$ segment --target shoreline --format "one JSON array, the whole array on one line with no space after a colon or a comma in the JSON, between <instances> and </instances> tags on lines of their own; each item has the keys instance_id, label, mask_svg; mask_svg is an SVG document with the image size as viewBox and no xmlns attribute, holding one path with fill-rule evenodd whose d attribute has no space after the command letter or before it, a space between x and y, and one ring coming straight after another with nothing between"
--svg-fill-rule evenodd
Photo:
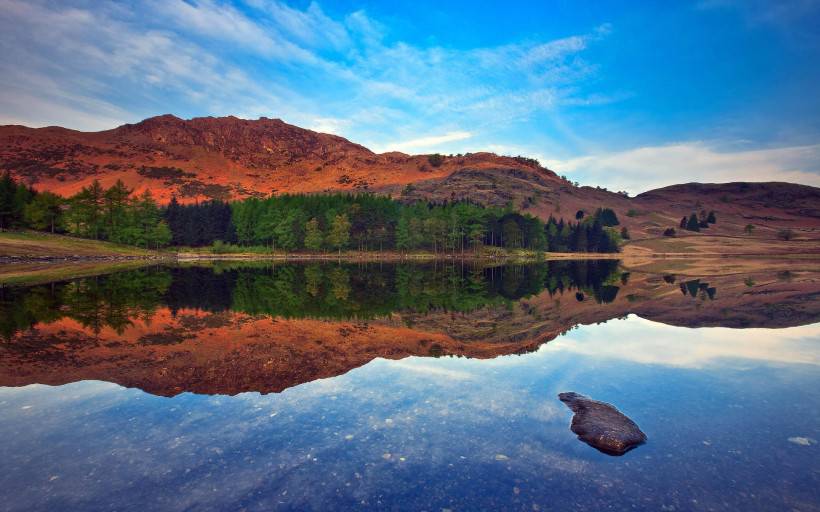
<instances>
[{"instance_id":1,"label":"shoreline","mask_svg":"<svg viewBox=\"0 0 820 512\"><path fill-rule=\"evenodd\" d=\"M809 260L820 260L820 253L751 253L632 253L628 252L610 253L556 253L462 254L453 254L370 252L313 254L299 253L262 254L254 253L219 254L182 252L178 253L162 253L150 255L74 255L70 256L56 255L37 256L33 255L0 255L0 265L24 264L73 263L160 262L233 261L378 261L390 262L411 261L517 261L596 260L629 260L633 261L682 260L768 259L804 261Z\"/></svg>"}]
</instances>

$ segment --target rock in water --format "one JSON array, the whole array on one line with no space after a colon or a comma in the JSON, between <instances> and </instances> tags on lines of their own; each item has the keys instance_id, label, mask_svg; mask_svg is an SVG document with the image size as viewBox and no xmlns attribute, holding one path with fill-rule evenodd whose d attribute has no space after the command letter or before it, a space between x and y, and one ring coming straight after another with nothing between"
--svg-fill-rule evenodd
<instances>
[{"instance_id":1,"label":"rock in water","mask_svg":"<svg viewBox=\"0 0 820 512\"><path fill-rule=\"evenodd\" d=\"M558 395L559 399L567 405L574 413L570 429L583 441L604 453L611 455L621 455L646 441L646 436L634 422L612 405L591 399L583 395L573 392L565 392Z\"/></svg>"}]
</instances>

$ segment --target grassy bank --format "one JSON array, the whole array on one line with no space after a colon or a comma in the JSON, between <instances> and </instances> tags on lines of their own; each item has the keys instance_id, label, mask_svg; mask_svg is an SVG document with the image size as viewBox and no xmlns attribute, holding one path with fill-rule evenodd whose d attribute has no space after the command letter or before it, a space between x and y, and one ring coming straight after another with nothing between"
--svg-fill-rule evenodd
<instances>
[{"instance_id":1,"label":"grassy bank","mask_svg":"<svg viewBox=\"0 0 820 512\"><path fill-rule=\"evenodd\" d=\"M22 232L0 232L0 257L19 259L69 258L118 258L133 257L137 258L156 257L159 253L131 246L121 245L113 243L31 231Z\"/></svg>"},{"instance_id":2,"label":"grassy bank","mask_svg":"<svg viewBox=\"0 0 820 512\"><path fill-rule=\"evenodd\" d=\"M32 262L4 264L0 265L0 286L13 285L33 285L71 279L101 275L138 268L151 264L150 260L138 259L123 261L83 261L61 262Z\"/></svg>"}]
</instances>

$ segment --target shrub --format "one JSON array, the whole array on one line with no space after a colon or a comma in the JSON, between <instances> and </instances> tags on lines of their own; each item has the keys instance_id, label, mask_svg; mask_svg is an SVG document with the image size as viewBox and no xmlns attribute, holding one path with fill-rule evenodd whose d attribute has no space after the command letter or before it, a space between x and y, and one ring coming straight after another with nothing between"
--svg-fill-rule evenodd
<instances>
[{"instance_id":1,"label":"shrub","mask_svg":"<svg viewBox=\"0 0 820 512\"><path fill-rule=\"evenodd\" d=\"M537 159L525 157L520 155L512 158L522 164L529 166L537 167L541 167L540 163Z\"/></svg>"},{"instance_id":2,"label":"shrub","mask_svg":"<svg viewBox=\"0 0 820 512\"><path fill-rule=\"evenodd\" d=\"M792 230L790 229L782 229L780 230L779 230L777 235L780 240L787 241L793 239L794 234Z\"/></svg>"},{"instance_id":3,"label":"shrub","mask_svg":"<svg viewBox=\"0 0 820 512\"><path fill-rule=\"evenodd\" d=\"M620 224L616 214L612 209L608 208L598 208L595 214L595 218L599 220L603 226L609 227L616 226Z\"/></svg>"},{"instance_id":4,"label":"shrub","mask_svg":"<svg viewBox=\"0 0 820 512\"><path fill-rule=\"evenodd\" d=\"M690 231L694 231L699 232L700 230L700 224L697 217L695 213L692 213L689 218L686 224L686 229Z\"/></svg>"},{"instance_id":5,"label":"shrub","mask_svg":"<svg viewBox=\"0 0 820 512\"><path fill-rule=\"evenodd\" d=\"M676 235L676 230L673 228L667 228L663 233L664 236L671 237L675 237Z\"/></svg>"},{"instance_id":6,"label":"shrub","mask_svg":"<svg viewBox=\"0 0 820 512\"><path fill-rule=\"evenodd\" d=\"M437 154L432 154L428 155L428 162L434 167L438 167L443 163L445 158L443 155L436 153Z\"/></svg>"}]
</instances>

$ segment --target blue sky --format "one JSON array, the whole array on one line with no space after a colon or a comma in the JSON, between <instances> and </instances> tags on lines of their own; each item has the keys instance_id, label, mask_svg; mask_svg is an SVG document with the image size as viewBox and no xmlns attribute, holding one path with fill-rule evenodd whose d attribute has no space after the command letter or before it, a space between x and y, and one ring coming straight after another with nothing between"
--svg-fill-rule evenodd
<instances>
[{"instance_id":1,"label":"blue sky","mask_svg":"<svg viewBox=\"0 0 820 512\"><path fill-rule=\"evenodd\" d=\"M483 150L532 156L575 181L636 193L658 186L687 181L783 180L820 186L820 1L707 0L684 2L442 2L321 2L254 0L136 0L127 2L0 0L0 123L101 130L167 112L182 117L233 115L245 118L276 117L300 126L338 134L378 151L458 153Z\"/></svg>"}]
</instances>

